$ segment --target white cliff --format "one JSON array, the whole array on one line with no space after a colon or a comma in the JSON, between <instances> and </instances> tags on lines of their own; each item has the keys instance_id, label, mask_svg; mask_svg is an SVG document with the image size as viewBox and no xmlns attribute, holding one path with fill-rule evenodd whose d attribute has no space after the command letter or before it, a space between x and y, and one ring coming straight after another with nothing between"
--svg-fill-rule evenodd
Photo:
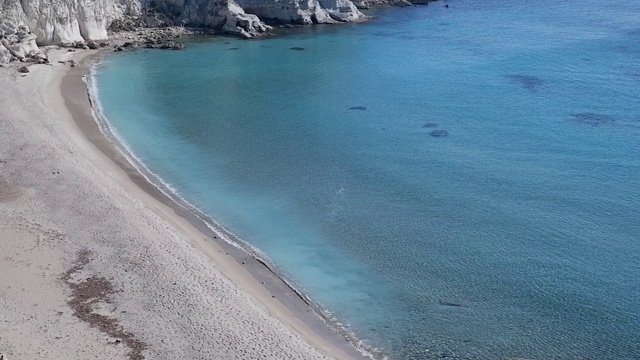
<instances>
[{"instance_id":1,"label":"white cliff","mask_svg":"<svg viewBox=\"0 0 640 360\"><path fill-rule=\"evenodd\" d=\"M143 9L145 23L150 24L160 22L164 25L171 25L199 27L204 27L219 30L249 38L267 33L271 28L263 23L256 15L245 13L244 9L233 0L197 0L193 1L177 0L156 0Z\"/></svg>"},{"instance_id":2,"label":"white cliff","mask_svg":"<svg viewBox=\"0 0 640 360\"><path fill-rule=\"evenodd\" d=\"M35 35L37 44L42 45L71 43L88 39L97 40L107 39L107 27L113 20L126 14L134 15L140 11L140 3L136 0L0 0L0 31L4 31L5 35L14 33L20 26L24 26Z\"/></svg>"},{"instance_id":3,"label":"white cliff","mask_svg":"<svg viewBox=\"0 0 640 360\"><path fill-rule=\"evenodd\" d=\"M242 8L237 3L229 3L223 11L218 13L226 18L222 27L222 30L228 33L233 33L238 34L246 38L254 37L257 34L263 34L272 28L264 24L256 15L250 14L246 14Z\"/></svg>"},{"instance_id":4,"label":"white cliff","mask_svg":"<svg viewBox=\"0 0 640 360\"><path fill-rule=\"evenodd\" d=\"M268 1L260 0L236 0L246 11L255 15L268 22L283 24L304 24L325 23L348 22L356 21L364 19L365 17L350 0L272 0Z\"/></svg>"},{"instance_id":5,"label":"white cliff","mask_svg":"<svg viewBox=\"0 0 640 360\"><path fill-rule=\"evenodd\" d=\"M138 0L0 0L0 62L6 62L6 57L1 55L9 51L14 59L21 60L39 53L38 45L62 44L67 45L78 41L107 39L107 26L115 19L129 13L134 13L140 10Z\"/></svg>"},{"instance_id":6,"label":"white cliff","mask_svg":"<svg viewBox=\"0 0 640 360\"><path fill-rule=\"evenodd\" d=\"M0 63L4 63L11 58L21 60L38 52L38 46L54 44L71 45L77 42L107 39L109 27L114 21L125 17L138 19L140 24L148 26L160 26L169 25L203 27L235 34L248 38L262 35L272 29L261 20L279 24L291 23L299 24L347 22L360 20L365 17L356 7L351 0L156 0L0 0Z\"/></svg>"}]
</instances>

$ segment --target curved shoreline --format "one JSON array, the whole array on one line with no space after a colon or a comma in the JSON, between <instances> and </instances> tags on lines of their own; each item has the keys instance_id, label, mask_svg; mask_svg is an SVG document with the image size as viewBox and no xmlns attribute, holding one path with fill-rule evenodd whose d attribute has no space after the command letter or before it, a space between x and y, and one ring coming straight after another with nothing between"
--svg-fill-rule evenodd
<instances>
[{"instance_id":1,"label":"curved shoreline","mask_svg":"<svg viewBox=\"0 0 640 360\"><path fill-rule=\"evenodd\" d=\"M366 358L385 359L384 355L368 348L334 320L324 315L321 308L276 270L276 268L261 252L223 228L208 216L182 198L169 187L165 185L161 178L148 169L127 147L115 133L92 98L91 71L106 54L99 52L79 59L80 66L70 69L61 80L61 94L77 128L86 141L92 144L106 159L125 173L130 185L138 189L134 196L144 194L143 202L154 207L162 205L161 216L170 223L180 223L180 228L188 227L189 237L196 247L214 261L219 269L237 285L248 292L284 324L300 334L317 349L328 355L338 359L355 358ZM233 262L220 264L220 257L227 255ZM236 276L239 267L245 269L249 276ZM83 90L83 96L79 95L79 89Z\"/></svg>"}]
</instances>

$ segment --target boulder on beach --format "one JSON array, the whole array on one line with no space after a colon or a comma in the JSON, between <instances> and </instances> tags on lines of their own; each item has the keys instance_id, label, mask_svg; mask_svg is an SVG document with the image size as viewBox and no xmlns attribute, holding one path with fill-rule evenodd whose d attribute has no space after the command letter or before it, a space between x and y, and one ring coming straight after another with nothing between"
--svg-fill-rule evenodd
<instances>
[{"instance_id":1,"label":"boulder on beach","mask_svg":"<svg viewBox=\"0 0 640 360\"><path fill-rule=\"evenodd\" d=\"M74 67L79 66L79 63L74 60L70 60L66 61L58 61L58 63L64 64L70 66L70 67Z\"/></svg>"},{"instance_id":2,"label":"boulder on beach","mask_svg":"<svg viewBox=\"0 0 640 360\"><path fill-rule=\"evenodd\" d=\"M49 62L48 57L43 53L37 53L30 57L30 60L38 64L48 64Z\"/></svg>"},{"instance_id":3,"label":"boulder on beach","mask_svg":"<svg viewBox=\"0 0 640 360\"><path fill-rule=\"evenodd\" d=\"M29 73L29 71L28 67L24 66L22 68L21 66L18 70L19 73Z\"/></svg>"},{"instance_id":4,"label":"boulder on beach","mask_svg":"<svg viewBox=\"0 0 640 360\"><path fill-rule=\"evenodd\" d=\"M88 48L94 50L99 48L99 46L95 41L89 40L86 44Z\"/></svg>"}]
</instances>

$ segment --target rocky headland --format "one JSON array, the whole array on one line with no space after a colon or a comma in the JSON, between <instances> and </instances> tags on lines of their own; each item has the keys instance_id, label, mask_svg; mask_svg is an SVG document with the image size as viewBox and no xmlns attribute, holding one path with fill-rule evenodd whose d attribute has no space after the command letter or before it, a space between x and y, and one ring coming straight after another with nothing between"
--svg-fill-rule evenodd
<instances>
[{"instance_id":1,"label":"rocky headland","mask_svg":"<svg viewBox=\"0 0 640 360\"><path fill-rule=\"evenodd\" d=\"M183 35L218 33L231 34L246 38L253 38L268 35L275 26L326 24L363 21L369 18L360 11L375 6L391 4L402 6L425 3L430 0L228 0L97 0L93 1L69 0L0 0L0 65L12 61L47 63L46 57L39 47L54 45L72 48L96 48L105 44L108 39L126 39L116 44L116 50L124 45L180 49L184 46L177 40Z\"/></svg>"}]
</instances>

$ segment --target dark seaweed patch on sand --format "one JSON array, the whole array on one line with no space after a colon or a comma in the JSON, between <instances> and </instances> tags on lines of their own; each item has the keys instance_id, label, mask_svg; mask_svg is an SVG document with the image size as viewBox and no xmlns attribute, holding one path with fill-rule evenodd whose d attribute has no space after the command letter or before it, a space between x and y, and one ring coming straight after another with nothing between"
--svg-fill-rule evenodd
<instances>
[{"instance_id":1,"label":"dark seaweed patch on sand","mask_svg":"<svg viewBox=\"0 0 640 360\"><path fill-rule=\"evenodd\" d=\"M73 311L74 316L96 328L121 342L130 349L127 354L130 360L143 360L144 356L142 353L148 346L136 338L134 334L123 329L117 319L102 315L94 311L94 305L101 303L109 303L109 297L115 293L113 286L110 281L103 277L93 276L79 282L72 281L73 276L84 268L91 261L90 257L91 253L87 250L82 250L78 254L74 265L62 275L62 280L68 285L72 292L70 300L67 302Z\"/></svg>"}]
</instances>

